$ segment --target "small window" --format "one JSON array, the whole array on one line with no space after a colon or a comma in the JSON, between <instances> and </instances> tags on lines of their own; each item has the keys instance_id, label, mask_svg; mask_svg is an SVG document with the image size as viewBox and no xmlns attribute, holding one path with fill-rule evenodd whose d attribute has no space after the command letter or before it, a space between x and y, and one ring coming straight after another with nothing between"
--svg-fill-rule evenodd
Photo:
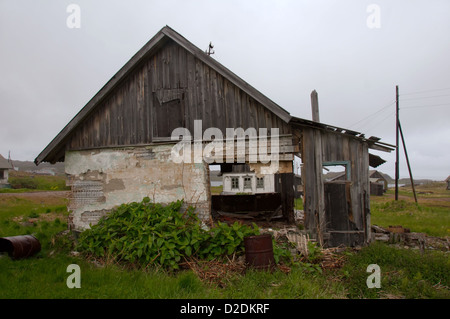
<instances>
[{"instance_id":1,"label":"small window","mask_svg":"<svg viewBox=\"0 0 450 319\"><path fill-rule=\"evenodd\" d=\"M244 177L244 190L246 189L250 189L251 191L252 187L252 178L250 177Z\"/></svg>"},{"instance_id":2,"label":"small window","mask_svg":"<svg viewBox=\"0 0 450 319\"><path fill-rule=\"evenodd\" d=\"M4 179L5 177L4 170L0 170L0 179Z\"/></svg>"},{"instance_id":3,"label":"small window","mask_svg":"<svg viewBox=\"0 0 450 319\"><path fill-rule=\"evenodd\" d=\"M259 189L264 189L264 177L257 177L256 183L256 187Z\"/></svg>"},{"instance_id":4,"label":"small window","mask_svg":"<svg viewBox=\"0 0 450 319\"><path fill-rule=\"evenodd\" d=\"M232 189L239 189L239 178L237 177L232 177L231 180L231 185Z\"/></svg>"}]
</instances>

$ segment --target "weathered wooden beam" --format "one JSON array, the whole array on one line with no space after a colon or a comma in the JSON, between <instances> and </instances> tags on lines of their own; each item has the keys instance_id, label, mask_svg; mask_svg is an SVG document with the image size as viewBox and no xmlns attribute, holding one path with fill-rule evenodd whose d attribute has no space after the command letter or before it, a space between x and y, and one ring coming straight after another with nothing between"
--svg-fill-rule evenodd
<instances>
[{"instance_id":1,"label":"weathered wooden beam","mask_svg":"<svg viewBox=\"0 0 450 319\"><path fill-rule=\"evenodd\" d=\"M315 122L320 122L319 114L318 95L316 91L314 89L311 93L311 98L312 116L312 120Z\"/></svg>"}]
</instances>

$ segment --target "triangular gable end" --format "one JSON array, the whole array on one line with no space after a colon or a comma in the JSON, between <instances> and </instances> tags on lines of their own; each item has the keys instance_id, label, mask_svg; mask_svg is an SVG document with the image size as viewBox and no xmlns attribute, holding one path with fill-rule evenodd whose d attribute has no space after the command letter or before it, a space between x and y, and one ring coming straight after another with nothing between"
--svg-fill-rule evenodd
<instances>
[{"instance_id":1,"label":"triangular gable end","mask_svg":"<svg viewBox=\"0 0 450 319\"><path fill-rule=\"evenodd\" d=\"M228 99L241 99L244 104L237 112L245 113L248 109L249 114L243 114L239 118L235 115L227 119L229 125L231 120L234 127L240 125L236 122L247 121L257 126L267 126L267 117L269 122L268 127L278 127L288 123L291 118L290 114L215 60L206 54L171 28L167 26L161 30L119 70L61 131L35 159L36 164L46 161L52 162L63 161L65 149L76 148L77 144L73 136L78 134L77 140L83 143L87 143L92 147L104 146L105 141L112 145L132 144L136 134L151 135L151 125L155 123L155 118L151 119L150 127L145 128L145 122L137 133L132 132L130 137L122 136L123 140L110 142L111 138L119 136L127 129L126 125L132 125L137 123L126 123L121 115L105 109L103 114L99 109L109 99L114 99L114 94L116 90L139 92L144 92L146 85L153 85L145 81L142 66L147 62L146 69L151 68L154 61L148 61L159 51L169 43L174 43L178 46L184 48L189 54L190 59L194 58L197 65L201 62L214 71L205 70L208 76L224 78L217 80L218 85L223 85L224 92L235 90L234 97L229 94ZM160 104L177 100L177 95L191 94L192 89L188 92L183 92L181 87L171 87L163 84L161 88L151 87L151 92L155 93ZM116 121L108 126L100 123L102 118L112 119ZM146 103L145 99L154 99L154 97L141 95L141 101L134 101L130 103ZM131 77L138 87L127 87L126 83ZM217 101L226 100L228 96L222 96L214 96ZM113 104L120 109L121 96ZM121 131L117 130L111 134L112 127L120 126ZM179 74L172 75L165 74L161 75L169 80L170 76L179 76ZM189 110L181 110L185 115L189 116ZM88 122L85 127L80 131L80 125ZM226 112L220 110L218 101L216 107L218 112ZM108 137L101 140L102 134ZM235 91L236 89L240 90L246 94ZM135 114L135 116L142 116L142 114ZM261 112L261 107L265 109ZM177 107L174 103L173 107ZM186 105L182 107L190 107Z\"/></svg>"},{"instance_id":2,"label":"triangular gable end","mask_svg":"<svg viewBox=\"0 0 450 319\"><path fill-rule=\"evenodd\" d=\"M6 159L0 154L0 169L12 169L12 166L8 160Z\"/></svg>"}]
</instances>

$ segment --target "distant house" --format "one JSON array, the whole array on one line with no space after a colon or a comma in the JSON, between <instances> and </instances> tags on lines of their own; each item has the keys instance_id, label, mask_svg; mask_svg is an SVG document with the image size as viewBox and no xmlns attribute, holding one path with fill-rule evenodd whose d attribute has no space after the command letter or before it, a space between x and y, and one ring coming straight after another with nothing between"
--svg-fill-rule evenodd
<instances>
[{"instance_id":1,"label":"distant house","mask_svg":"<svg viewBox=\"0 0 450 319\"><path fill-rule=\"evenodd\" d=\"M447 188L445 189L450 190L450 177L449 175L445 181L447 184Z\"/></svg>"},{"instance_id":2,"label":"distant house","mask_svg":"<svg viewBox=\"0 0 450 319\"><path fill-rule=\"evenodd\" d=\"M345 181L347 177L345 172L331 172L327 174L324 176L325 182L340 181Z\"/></svg>"},{"instance_id":3,"label":"distant house","mask_svg":"<svg viewBox=\"0 0 450 319\"><path fill-rule=\"evenodd\" d=\"M382 183L383 183L384 187L384 190L387 190L388 186L388 181L385 176L380 172L376 170L370 170L369 173L369 178L372 179L377 180L377 182Z\"/></svg>"},{"instance_id":4,"label":"distant house","mask_svg":"<svg viewBox=\"0 0 450 319\"><path fill-rule=\"evenodd\" d=\"M9 186L8 181L8 174L10 169L12 169L12 165L1 155L0 156L0 188L4 188Z\"/></svg>"},{"instance_id":5,"label":"distant house","mask_svg":"<svg viewBox=\"0 0 450 319\"><path fill-rule=\"evenodd\" d=\"M223 194L250 193L250 194L263 193L271 193L275 192L274 174L269 174L258 176L253 172L246 172L242 173L223 173Z\"/></svg>"},{"instance_id":6,"label":"distant house","mask_svg":"<svg viewBox=\"0 0 450 319\"><path fill-rule=\"evenodd\" d=\"M231 195L239 193L255 194L260 193L271 193L275 192L275 174L258 174L253 170L251 170L250 166L245 164L246 165L234 165L225 169L222 174L223 186L223 195Z\"/></svg>"},{"instance_id":7,"label":"distant house","mask_svg":"<svg viewBox=\"0 0 450 319\"><path fill-rule=\"evenodd\" d=\"M378 171L376 170L370 170L369 172L370 190L370 194L372 195L376 195L381 196L387 190L388 186L388 182L384 175Z\"/></svg>"},{"instance_id":8,"label":"distant house","mask_svg":"<svg viewBox=\"0 0 450 319\"><path fill-rule=\"evenodd\" d=\"M383 174L376 170L370 170L369 173L370 191L370 195L382 196L386 191L388 187L388 182ZM326 182L341 181L345 181L347 178L345 172L334 172L327 174Z\"/></svg>"}]
</instances>

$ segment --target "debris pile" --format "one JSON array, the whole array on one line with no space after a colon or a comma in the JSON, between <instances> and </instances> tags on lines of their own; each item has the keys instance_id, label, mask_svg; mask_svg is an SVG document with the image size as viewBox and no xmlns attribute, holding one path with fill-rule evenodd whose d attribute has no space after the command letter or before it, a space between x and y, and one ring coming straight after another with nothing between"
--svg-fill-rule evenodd
<instances>
[{"instance_id":1,"label":"debris pile","mask_svg":"<svg viewBox=\"0 0 450 319\"><path fill-rule=\"evenodd\" d=\"M323 269L339 269L343 267L345 262L345 255L341 254L339 254L348 249L346 248L348 247L337 247L333 248L327 248L322 250L322 255L321 259L320 266Z\"/></svg>"},{"instance_id":2,"label":"debris pile","mask_svg":"<svg viewBox=\"0 0 450 319\"><path fill-rule=\"evenodd\" d=\"M299 225L303 225L304 223L304 212L305 211L301 210L294 209L294 217L295 223Z\"/></svg>"},{"instance_id":3,"label":"debris pile","mask_svg":"<svg viewBox=\"0 0 450 319\"><path fill-rule=\"evenodd\" d=\"M419 249L422 251L426 249L433 249L446 251L450 251L450 242L448 237L443 238L430 236L424 233L410 232L410 229L398 225L394 226L389 226L388 228L384 228L376 225L371 226L374 241L375 240L386 242L392 244L397 244L401 245L405 248L412 248Z\"/></svg>"},{"instance_id":4,"label":"debris pile","mask_svg":"<svg viewBox=\"0 0 450 319\"><path fill-rule=\"evenodd\" d=\"M263 232L271 232L276 242L289 242L292 248L291 253L294 257L295 255L300 262L305 262L309 263L312 262L316 263L323 269L339 269L344 265L346 256L342 253L348 250L350 248L343 246L328 248L322 248L316 245L309 246L308 243L316 243L315 239L311 239L307 233L294 226L289 227L289 226L274 230L270 228L260 230ZM311 247L316 251L314 252L310 251ZM287 272L285 268L281 271Z\"/></svg>"},{"instance_id":5,"label":"debris pile","mask_svg":"<svg viewBox=\"0 0 450 319\"><path fill-rule=\"evenodd\" d=\"M235 274L243 274L246 269L245 261L243 256L236 258L233 255L233 258L228 260L225 264L222 260L210 260L212 261L201 260L194 258L186 259L184 263L180 264L185 268L190 269L204 282L217 285L222 288L229 284Z\"/></svg>"},{"instance_id":6,"label":"debris pile","mask_svg":"<svg viewBox=\"0 0 450 319\"><path fill-rule=\"evenodd\" d=\"M260 211L238 212L233 213L231 212L219 211L214 211L213 214L215 218L221 221L230 221L238 219L242 219L256 221L265 221L269 222L275 220L283 219L282 210L281 204L276 210L272 211Z\"/></svg>"},{"instance_id":7,"label":"debris pile","mask_svg":"<svg viewBox=\"0 0 450 319\"><path fill-rule=\"evenodd\" d=\"M294 248L291 252L294 256L297 252L306 257L308 256L308 248L307 244L310 240L309 235L303 233L295 226L290 226L292 227L287 226L276 230L270 228L261 230L261 232L266 232L271 233L276 242L287 242L291 243Z\"/></svg>"}]
</instances>

